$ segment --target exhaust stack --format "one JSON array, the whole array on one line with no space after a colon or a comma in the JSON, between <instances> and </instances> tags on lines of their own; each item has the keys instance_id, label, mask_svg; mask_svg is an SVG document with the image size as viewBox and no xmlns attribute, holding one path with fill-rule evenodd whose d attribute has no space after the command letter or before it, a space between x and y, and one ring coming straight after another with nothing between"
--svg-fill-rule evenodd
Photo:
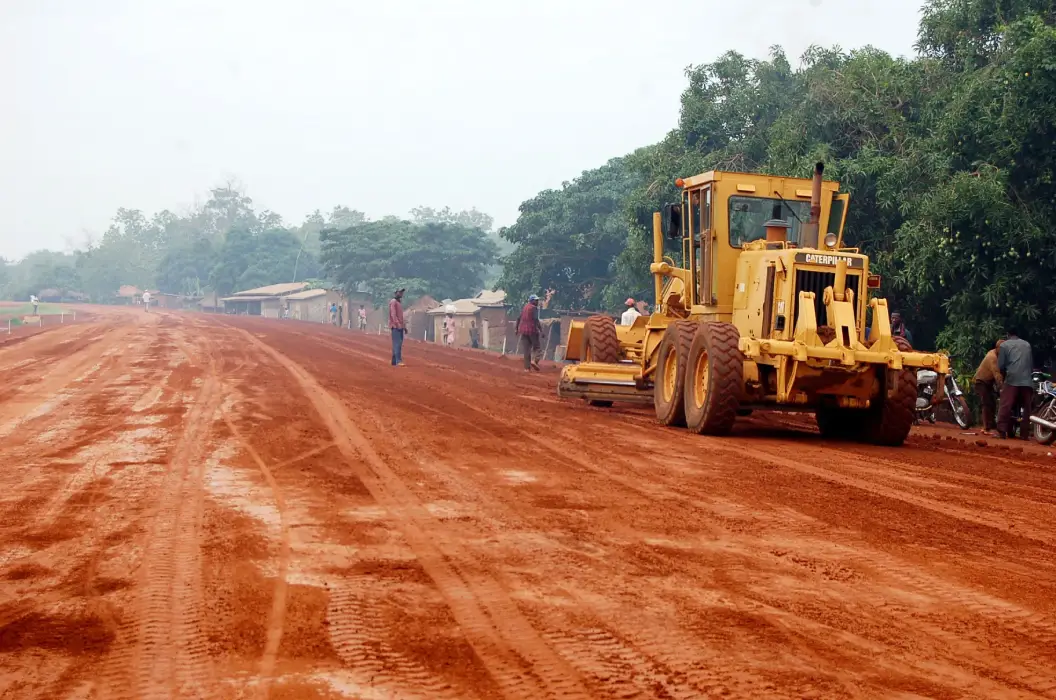
<instances>
[{"instance_id":1,"label":"exhaust stack","mask_svg":"<svg viewBox=\"0 0 1056 700\"><path fill-rule=\"evenodd\" d=\"M824 163L818 162L815 166L812 185L811 204L809 219L803 230L801 247L808 248L818 248L820 223L822 182L824 167Z\"/></svg>"}]
</instances>

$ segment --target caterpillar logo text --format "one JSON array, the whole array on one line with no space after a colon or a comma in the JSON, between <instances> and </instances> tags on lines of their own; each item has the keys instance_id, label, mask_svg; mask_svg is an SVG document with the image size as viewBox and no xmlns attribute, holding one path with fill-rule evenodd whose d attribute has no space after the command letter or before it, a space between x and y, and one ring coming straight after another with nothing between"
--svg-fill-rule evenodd
<instances>
[{"instance_id":1,"label":"caterpillar logo text","mask_svg":"<svg viewBox=\"0 0 1056 700\"><path fill-rule=\"evenodd\" d=\"M795 256L796 263L829 266L836 266L838 262L842 260L846 261L848 268L854 269L863 267L863 259L858 257L844 256L831 254L817 253L800 253Z\"/></svg>"}]
</instances>

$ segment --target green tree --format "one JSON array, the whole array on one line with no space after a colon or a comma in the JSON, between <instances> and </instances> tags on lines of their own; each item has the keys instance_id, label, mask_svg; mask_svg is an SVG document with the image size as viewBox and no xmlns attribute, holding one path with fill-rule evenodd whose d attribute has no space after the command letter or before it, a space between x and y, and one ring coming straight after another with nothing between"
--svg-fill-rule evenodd
<instances>
[{"instance_id":1,"label":"green tree","mask_svg":"<svg viewBox=\"0 0 1056 700\"><path fill-rule=\"evenodd\" d=\"M497 247L481 230L453 223L419 223L391 218L363 223L342 230L326 229L320 233L322 250L320 258L324 272L349 292L366 285L379 300L387 297L394 288L406 287L410 296L428 294L437 298L464 297L479 291L486 268L497 256Z\"/></svg>"},{"instance_id":2,"label":"green tree","mask_svg":"<svg viewBox=\"0 0 1056 700\"><path fill-rule=\"evenodd\" d=\"M614 159L601 168L585 172L573 182L565 182L560 190L546 190L521 205L518 221L500 231L503 238L517 247L503 259L504 272L498 283L513 297L519 298L551 288L555 290L553 303L564 308L600 308L613 278L617 258L627 242L627 220L624 214L625 203L639 180L626 167L623 159Z\"/></svg>"}]
</instances>

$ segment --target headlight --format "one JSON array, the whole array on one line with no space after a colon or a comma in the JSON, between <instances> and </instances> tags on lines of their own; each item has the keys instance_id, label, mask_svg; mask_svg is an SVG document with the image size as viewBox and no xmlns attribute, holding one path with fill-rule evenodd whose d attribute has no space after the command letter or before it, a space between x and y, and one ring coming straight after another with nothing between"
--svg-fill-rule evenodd
<instances>
[{"instance_id":1,"label":"headlight","mask_svg":"<svg viewBox=\"0 0 1056 700\"><path fill-rule=\"evenodd\" d=\"M838 240L838 236L834 233L831 232L826 234L824 241L825 246L829 248L834 248L837 244Z\"/></svg>"}]
</instances>

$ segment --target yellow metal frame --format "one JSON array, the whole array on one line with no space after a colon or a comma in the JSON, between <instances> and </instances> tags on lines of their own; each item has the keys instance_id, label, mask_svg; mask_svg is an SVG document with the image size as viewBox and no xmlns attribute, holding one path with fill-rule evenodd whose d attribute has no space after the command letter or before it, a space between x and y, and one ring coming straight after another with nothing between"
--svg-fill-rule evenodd
<instances>
[{"instance_id":1,"label":"yellow metal frame","mask_svg":"<svg viewBox=\"0 0 1056 700\"><path fill-rule=\"evenodd\" d=\"M590 386L619 386L642 399L652 391L659 345L668 325L678 320L733 322L741 332L740 349L745 357L745 381L756 381L766 366L776 374L776 390L760 389L759 399L779 404L809 403L812 396L797 388L797 383L825 386L820 392L836 398L841 406L865 407L877 385L861 379L864 372L879 365L893 372L908 367L926 367L945 375L949 359L941 353L899 352L892 336L886 299L857 298L847 283L850 271L857 277L859 291L867 291L868 258L854 249L842 248L849 198L834 181L821 181L817 248L798 248L794 243L756 240L737 247L730 244L729 201L734 196L810 202L812 180L713 171L682 180L681 210L683 267L665 255L660 213L654 214L652 273L657 304L654 313L629 327L616 326L625 361L617 365L591 362L566 367L561 381L562 395L591 396ZM827 324L836 336L826 343L819 334L815 293L803 291L793 297L796 271L834 275L834 281L822 291ZM770 266L775 276L773 305L797 308L795 320L787 317L781 330L761 328L761 307L766 304L766 289L760 288ZM566 359L580 360L584 322L573 321L566 344ZM825 247L823 243L835 199L844 202L835 246ZM692 208L697 200L705 202L710 192L711 215L696 215ZM864 330L867 310L873 315L868 338ZM699 289L706 280L712 280L712 290ZM710 264L711 270L698 269L701 259ZM704 229L701 218L711 224Z\"/></svg>"}]
</instances>

